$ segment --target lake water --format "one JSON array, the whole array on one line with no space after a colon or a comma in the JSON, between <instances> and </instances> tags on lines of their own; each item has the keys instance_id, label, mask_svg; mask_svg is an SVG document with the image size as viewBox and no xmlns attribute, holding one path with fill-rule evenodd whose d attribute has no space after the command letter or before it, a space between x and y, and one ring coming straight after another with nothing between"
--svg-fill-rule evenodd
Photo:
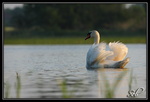
<instances>
[{"instance_id":1,"label":"lake water","mask_svg":"<svg viewBox=\"0 0 150 102\"><path fill-rule=\"evenodd\" d=\"M143 88L144 90L139 89L138 94L136 98L146 98L147 77L146 76L147 72L146 71L146 44L127 44L129 51L126 57L130 57L130 61L124 69L110 69L112 68L93 70L87 70L85 66L86 64L86 55L88 50L91 45L5 45L4 48L4 74L3 72L5 86L9 83L10 88L4 90L4 95L6 98L5 94L6 90L9 90L9 94L8 98L16 98L17 92L16 93L17 87L16 89L17 84L16 73L20 76L20 88L18 93L20 98L63 98L67 97L72 98L106 98L105 93L106 93L105 88L108 89L108 87L105 83L108 81L111 88L113 89L113 84L114 86L115 81L121 73L127 71L127 72L116 87L114 98L127 98L128 93L129 89L129 80L132 79L132 91L136 92L135 91L139 88ZM131 70L133 70L133 75L134 76L130 77ZM105 79L104 74L106 77Z\"/></svg>"}]
</instances>

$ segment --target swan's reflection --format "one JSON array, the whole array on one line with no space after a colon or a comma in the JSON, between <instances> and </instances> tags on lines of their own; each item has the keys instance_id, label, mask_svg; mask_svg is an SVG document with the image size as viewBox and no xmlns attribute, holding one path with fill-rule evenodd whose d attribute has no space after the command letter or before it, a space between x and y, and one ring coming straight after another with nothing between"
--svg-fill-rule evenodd
<instances>
[{"instance_id":1,"label":"swan's reflection","mask_svg":"<svg viewBox=\"0 0 150 102\"><path fill-rule=\"evenodd\" d=\"M121 69L105 68L98 68L100 69L88 70L88 74L92 75L91 76L90 80L94 82L94 80L96 84L97 82L98 92L97 90L98 94L98 97L101 98L128 98L125 96L127 96L129 88L129 72L127 68Z\"/></svg>"}]
</instances>

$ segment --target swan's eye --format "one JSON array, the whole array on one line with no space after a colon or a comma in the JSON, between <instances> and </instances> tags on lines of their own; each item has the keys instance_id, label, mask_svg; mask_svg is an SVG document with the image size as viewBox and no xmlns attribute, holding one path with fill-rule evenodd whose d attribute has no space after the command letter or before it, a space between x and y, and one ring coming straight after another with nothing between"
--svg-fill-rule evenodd
<instances>
[{"instance_id":1,"label":"swan's eye","mask_svg":"<svg viewBox=\"0 0 150 102\"><path fill-rule=\"evenodd\" d=\"M92 33L90 32L86 35L90 35Z\"/></svg>"}]
</instances>

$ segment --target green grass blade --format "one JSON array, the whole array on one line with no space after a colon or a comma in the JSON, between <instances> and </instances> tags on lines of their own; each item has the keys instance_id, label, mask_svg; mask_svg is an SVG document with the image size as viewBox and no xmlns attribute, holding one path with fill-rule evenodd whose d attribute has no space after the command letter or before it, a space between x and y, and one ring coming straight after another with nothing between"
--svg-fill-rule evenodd
<instances>
[{"instance_id":1,"label":"green grass blade","mask_svg":"<svg viewBox=\"0 0 150 102\"><path fill-rule=\"evenodd\" d=\"M16 71L16 98L20 98L21 86L21 79L18 73Z\"/></svg>"},{"instance_id":2,"label":"green grass blade","mask_svg":"<svg viewBox=\"0 0 150 102\"><path fill-rule=\"evenodd\" d=\"M113 89L112 87L114 93L114 91L115 91L121 81L128 71L124 71L120 73L116 79L113 85Z\"/></svg>"},{"instance_id":3,"label":"green grass blade","mask_svg":"<svg viewBox=\"0 0 150 102\"><path fill-rule=\"evenodd\" d=\"M103 86L105 86L103 88L101 87L102 90L104 88L104 93L103 91L104 97L105 98L113 98L114 97L114 93L111 88L109 81L108 81L106 76L104 72L101 71L103 70L99 70L100 74L99 72L100 77L103 79ZM102 84L102 83L101 82L101 84Z\"/></svg>"},{"instance_id":4,"label":"green grass blade","mask_svg":"<svg viewBox=\"0 0 150 102\"><path fill-rule=\"evenodd\" d=\"M5 98L9 98L10 90L11 87L10 86L9 82L4 83L5 87L4 85L5 94Z\"/></svg>"}]
</instances>

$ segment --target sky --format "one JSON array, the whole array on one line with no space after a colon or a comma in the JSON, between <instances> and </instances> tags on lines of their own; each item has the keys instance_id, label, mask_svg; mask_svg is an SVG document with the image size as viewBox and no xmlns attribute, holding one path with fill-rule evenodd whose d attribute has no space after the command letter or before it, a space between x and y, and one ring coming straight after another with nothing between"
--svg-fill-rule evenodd
<instances>
[{"instance_id":1,"label":"sky","mask_svg":"<svg viewBox=\"0 0 150 102\"><path fill-rule=\"evenodd\" d=\"M9 9L13 9L17 7L22 7L24 5L22 4L4 4L4 9L9 8Z\"/></svg>"},{"instance_id":2,"label":"sky","mask_svg":"<svg viewBox=\"0 0 150 102\"><path fill-rule=\"evenodd\" d=\"M22 4L4 4L4 9L9 8L10 9L14 9L16 7L22 7L24 5ZM126 4L126 8L128 8L133 4Z\"/></svg>"}]
</instances>

